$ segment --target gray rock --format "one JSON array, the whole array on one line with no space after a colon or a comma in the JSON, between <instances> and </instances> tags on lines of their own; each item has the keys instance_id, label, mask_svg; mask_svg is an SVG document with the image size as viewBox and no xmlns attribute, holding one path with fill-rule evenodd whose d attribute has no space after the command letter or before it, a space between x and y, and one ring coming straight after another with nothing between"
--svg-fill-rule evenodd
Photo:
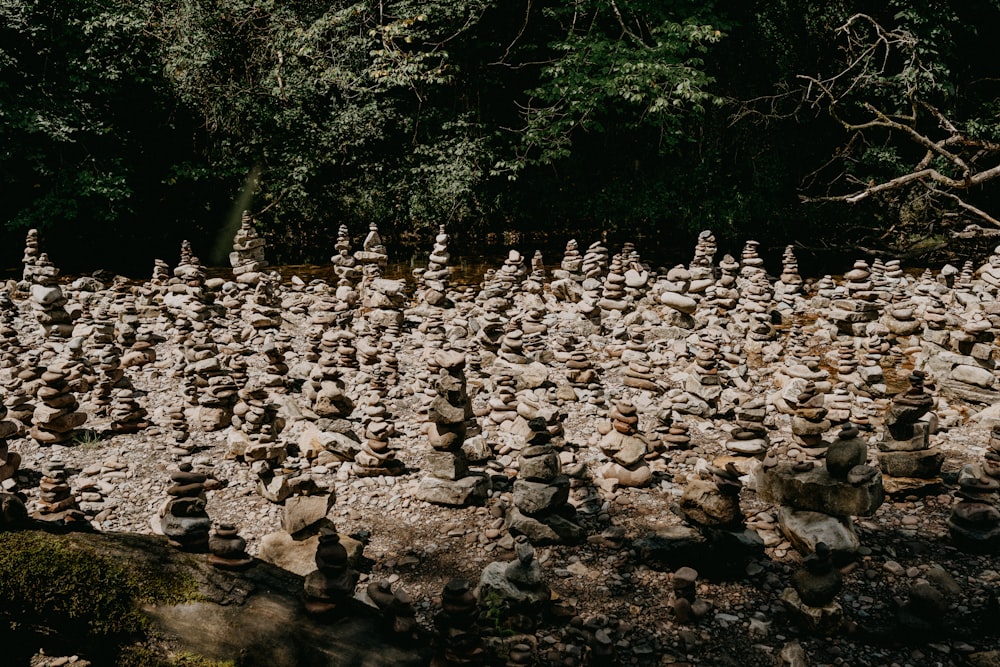
<instances>
[{"instance_id":1,"label":"gray rock","mask_svg":"<svg viewBox=\"0 0 1000 667\"><path fill-rule=\"evenodd\" d=\"M871 516L882 503L884 499L881 475L876 473L864 484L853 486L831 476L825 468L815 468L806 472L795 472L790 463L781 463L774 468L758 470L756 477L756 489L761 498L771 503L840 516Z\"/></svg>"},{"instance_id":2,"label":"gray rock","mask_svg":"<svg viewBox=\"0 0 1000 667\"><path fill-rule=\"evenodd\" d=\"M454 481L430 476L423 479L417 488L416 497L420 500L434 504L459 507L482 502L487 498L490 486L489 479L484 475L474 474Z\"/></svg>"}]
</instances>

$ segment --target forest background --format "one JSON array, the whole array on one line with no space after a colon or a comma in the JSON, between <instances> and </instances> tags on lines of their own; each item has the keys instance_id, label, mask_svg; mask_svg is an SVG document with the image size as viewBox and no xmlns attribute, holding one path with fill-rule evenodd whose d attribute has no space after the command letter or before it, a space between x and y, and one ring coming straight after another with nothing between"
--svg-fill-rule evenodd
<instances>
[{"instance_id":1,"label":"forest background","mask_svg":"<svg viewBox=\"0 0 1000 667\"><path fill-rule=\"evenodd\" d=\"M27 228L40 228L44 247L60 267L76 271L105 267L143 277L157 256L174 265L181 239L190 239L204 262L223 263L219 240L229 240L241 208L250 210L276 263L326 262L341 222L360 240L373 221L396 252L424 251L440 223L452 233L456 251L481 254L513 244L527 253L540 246L555 263L566 240L638 241L642 254L686 262L698 230L711 228L727 250L755 237L773 252L794 241L805 254L870 252L934 262L969 224L1000 230L1000 27L998 0L820 1L588 0L305 0L0 0L0 212L3 267L18 264Z\"/></svg>"}]
</instances>

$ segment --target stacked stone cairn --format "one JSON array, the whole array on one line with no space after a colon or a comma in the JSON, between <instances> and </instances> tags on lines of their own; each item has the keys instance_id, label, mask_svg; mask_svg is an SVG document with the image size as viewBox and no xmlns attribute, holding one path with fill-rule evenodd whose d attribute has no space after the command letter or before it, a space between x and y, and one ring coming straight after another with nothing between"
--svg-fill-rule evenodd
<instances>
[{"instance_id":1,"label":"stacked stone cairn","mask_svg":"<svg viewBox=\"0 0 1000 667\"><path fill-rule=\"evenodd\" d=\"M853 336L861 336L865 335L866 324L879 318L881 310L877 301L877 293L873 289L869 265L863 260L857 260L852 269L844 275L847 298L836 299L832 303L832 308L829 312L829 317L837 327L839 334Z\"/></svg>"},{"instance_id":2,"label":"stacked stone cairn","mask_svg":"<svg viewBox=\"0 0 1000 667\"><path fill-rule=\"evenodd\" d=\"M626 298L625 285L626 281L625 274L625 266L621 254L615 254L612 260L604 280L603 287L598 305L602 312L602 319L618 320L623 313L629 309L630 305Z\"/></svg>"},{"instance_id":3,"label":"stacked stone cairn","mask_svg":"<svg viewBox=\"0 0 1000 667\"><path fill-rule=\"evenodd\" d=\"M515 544L516 558L511 562L494 561L483 570L478 587L479 602L488 605L497 605L495 622L510 631L533 632L543 620L551 601L551 590L543 579L541 567L536 558L533 546L526 540L521 539Z\"/></svg>"},{"instance_id":4,"label":"stacked stone cairn","mask_svg":"<svg viewBox=\"0 0 1000 667\"><path fill-rule=\"evenodd\" d=\"M448 249L449 235L445 232L445 225L440 225L428 262L427 268L417 276L421 289L421 299L430 306L447 307L453 305L449 298L449 283L451 270L449 266L450 256Z\"/></svg>"},{"instance_id":5,"label":"stacked stone cairn","mask_svg":"<svg viewBox=\"0 0 1000 667\"><path fill-rule=\"evenodd\" d=\"M798 312L804 307L804 301L801 296L803 281L799 273L799 269L793 246L788 244L784 251L782 259L782 272L775 290L779 301L778 307L781 312Z\"/></svg>"},{"instance_id":6,"label":"stacked stone cairn","mask_svg":"<svg viewBox=\"0 0 1000 667\"><path fill-rule=\"evenodd\" d=\"M687 294L692 282L692 274L682 265L678 265L668 271L664 279L657 282L657 287L662 290L659 297L659 302L670 309L667 314L668 322L683 328L691 328L695 325L692 316L697 308L697 302Z\"/></svg>"},{"instance_id":7,"label":"stacked stone cairn","mask_svg":"<svg viewBox=\"0 0 1000 667\"><path fill-rule=\"evenodd\" d=\"M385 267L388 260L388 256L386 248L382 241L377 224L373 222L369 226L369 231L362 244L362 250L355 252L354 257L363 267L374 266L380 269Z\"/></svg>"},{"instance_id":8,"label":"stacked stone cairn","mask_svg":"<svg viewBox=\"0 0 1000 667\"><path fill-rule=\"evenodd\" d=\"M880 321L897 339L919 334L923 325L917 317L916 306L907 289L902 284L897 283L890 297L890 302Z\"/></svg>"},{"instance_id":9,"label":"stacked stone cairn","mask_svg":"<svg viewBox=\"0 0 1000 667\"><path fill-rule=\"evenodd\" d=\"M827 447L824 466L803 465L799 462L768 460L755 472L757 493L763 500L779 505L778 517L779 527L795 548L804 554L815 552L820 541L825 543L839 562L854 558L860 543L851 520L852 516L871 516L884 501L882 473L867 464L867 443L860 438L858 429L850 423L843 428L835 441Z\"/></svg>"},{"instance_id":10,"label":"stacked stone cairn","mask_svg":"<svg viewBox=\"0 0 1000 667\"><path fill-rule=\"evenodd\" d=\"M620 487L643 487L648 485L652 478L652 472L646 458L650 451L648 440L639 431L639 419L636 406L629 401L616 401L609 413L608 419L599 426L598 430L601 435L598 445L602 452L612 460L600 468L600 475L605 479L614 479Z\"/></svg>"},{"instance_id":11,"label":"stacked stone cairn","mask_svg":"<svg viewBox=\"0 0 1000 667\"><path fill-rule=\"evenodd\" d=\"M770 445L767 428L764 423L766 416L766 404L763 398L752 398L737 406L735 414L735 424L725 445L726 449L737 456L754 457L762 458L767 452Z\"/></svg>"},{"instance_id":12,"label":"stacked stone cairn","mask_svg":"<svg viewBox=\"0 0 1000 667\"><path fill-rule=\"evenodd\" d=\"M827 418L828 410L825 406L826 400L825 395L818 391L816 383L812 381L807 381L795 400L794 413L791 420L791 430L795 442L805 450L805 454L814 458L820 457L828 444L822 437L831 428L832 424ZM789 455L796 456L796 450L790 448Z\"/></svg>"},{"instance_id":13,"label":"stacked stone cairn","mask_svg":"<svg viewBox=\"0 0 1000 667\"><path fill-rule=\"evenodd\" d=\"M233 407L237 399L238 387L229 368L223 365L219 348L207 331L198 332L189 339L183 351L185 365L183 371L185 378L184 394L193 410L189 418L199 424L204 431L213 431L223 429L230 423Z\"/></svg>"},{"instance_id":14,"label":"stacked stone cairn","mask_svg":"<svg viewBox=\"0 0 1000 667\"><path fill-rule=\"evenodd\" d=\"M65 361L59 361L48 367L41 375L41 382L35 391L37 400L32 418L32 426L29 432L30 436L41 445L59 444L72 439L76 430L86 422L88 414L78 411L79 403L75 395L71 392L68 379L70 372Z\"/></svg>"},{"instance_id":15,"label":"stacked stone cairn","mask_svg":"<svg viewBox=\"0 0 1000 667\"><path fill-rule=\"evenodd\" d=\"M39 495L35 510L31 515L33 519L64 525L81 524L84 520L84 516L68 482L68 474L65 463L61 458L53 457L41 465L41 478L39 482Z\"/></svg>"},{"instance_id":16,"label":"stacked stone cairn","mask_svg":"<svg viewBox=\"0 0 1000 667\"><path fill-rule=\"evenodd\" d=\"M39 260L39 237L37 229L32 228L26 233L25 247L22 260L23 264L23 271L22 276L23 282L27 285L31 285L39 282L36 278Z\"/></svg>"},{"instance_id":17,"label":"stacked stone cairn","mask_svg":"<svg viewBox=\"0 0 1000 667\"><path fill-rule=\"evenodd\" d=\"M734 309L738 304L740 295L738 287L738 279L740 266L736 259L727 253L719 263L719 276L710 294L710 303L716 307L723 315Z\"/></svg>"},{"instance_id":18,"label":"stacked stone cairn","mask_svg":"<svg viewBox=\"0 0 1000 667\"><path fill-rule=\"evenodd\" d=\"M409 594L399 585L394 591L390 582L385 580L371 582L366 589L366 594L382 613L389 630L397 640L407 643L412 643L418 639L418 624L416 618L416 610Z\"/></svg>"},{"instance_id":19,"label":"stacked stone cairn","mask_svg":"<svg viewBox=\"0 0 1000 667\"><path fill-rule=\"evenodd\" d=\"M72 335L73 327L72 320L65 307L68 301L61 288L56 282L59 273L43 253L40 257L31 274L34 281L30 288L30 304L37 320L42 329L45 336L53 338L68 338Z\"/></svg>"},{"instance_id":20,"label":"stacked stone cairn","mask_svg":"<svg viewBox=\"0 0 1000 667\"><path fill-rule=\"evenodd\" d=\"M246 553L246 540L239 535L235 525L228 523L221 523L210 535L208 541L209 563L218 569L234 571L243 570L253 564L254 559Z\"/></svg>"},{"instance_id":21,"label":"stacked stone cairn","mask_svg":"<svg viewBox=\"0 0 1000 667\"><path fill-rule=\"evenodd\" d=\"M576 522L576 513L573 507L567 504L570 487L570 479L562 474L560 456L551 443L552 438L545 417L534 417L527 422L530 431L520 452L518 475L513 487L513 507L508 512L506 519L508 530L515 535L524 535L536 545L579 542L583 537L585 532Z\"/></svg>"},{"instance_id":22,"label":"stacked stone cairn","mask_svg":"<svg viewBox=\"0 0 1000 667\"><path fill-rule=\"evenodd\" d=\"M130 386L115 389L109 413L111 420L109 428L111 432L117 434L136 433L148 427L150 423L147 418L147 410L139 404L134 390Z\"/></svg>"},{"instance_id":23,"label":"stacked stone cairn","mask_svg":"<svg viewBox=\"0 0 1000 667\"><path fill-rule=\"evenodd\" d=\"M557 300L570 303L576 303L583 297L582 283L584 279L583 266L583 256L580 255L578 243L574 238L567 242L562 262L559 269L553 271L553 279L549 286L552 294Z\"/></svg>"},{"instance_id":24,"label":"stacked stone cairn","mask_svg":"<svg viewBox=\"0 0 1000 667\"><path fill-rule=\"evenodd\" d=\"M233 243L233 249L229 257L235 279L239 284L255 285L259 282L263 269L268 265L264 258L265 252L265 242L259 235L248 211L244 211L241 218L241 224L235 235Z\"/></svg>"},{"instance_id":25,"label":"stacked stone cairn","mask_svg":"<svg viewBox=\"0 0 1000 667\"><path fill-rule=\"evenodd\" d=\"M320 532L315 558L316 568L305 577L304 586L305 608L308 613L319 616L328 615L343 607L353 596L360 574L350 567L347 551L341 542L338 534L330 528L323 528Z\"/></svg>"},{"instance_id":26,"label":"stacked stone cairn","mask_svg":"<svg viewBox=\"0 0 1000 667\"><path fill-rule=\"evenodd\" d=\"M197 444L189 439L189 426L185 414L183 402L178 401L170 404L164 409L166 426L171 442L168 448L169 452L175 456L186 457L192 455L197 448Z\"/></svg>"},{"instance_id":27,"label":"stacked stone cairn","mask_svg":"<svg viewBox=\"0 0 1000 667\"><path fill-rule=\"evenodd\" d=\"M786 607L802 628L808 632L827 635L836 632L843 624L843 609L835 599L843 584L842 575L834 564L832 551L825 543L821 542L816 545L816 550L803 559L802 567L793 574L791 585L782 592L781 598Z\"/></svg>"},{"instance_id":28,"label":"stacked stone cairn","mask_svg":"<svg viewBox=\"0 0 1000 667\"><path fill-rule=\"evenodd\" d=\"M878 459L882 472L891 482L890 487L892 491L920 488L940 482L940 473L944 460L944 455L939 448L930 446L930 438L937 422L937 417L932 411L935 401L924 389L926 377L922 371L913 371L909 377L910 389L893 398L884 417L885 429L881 440L878 444Z\"/></svg>"},{"instance_id":29,"label":"stacked stone cairn","mask_svg":"<svg viewBox=\"0 0 1000 667\"><path fill-rule=\"evenodd\" d=\"M991 431L984 460L980 463L973 463L963 466L958 477L957 503L953 507L948 522L949 531L953 542L961 549L975 553L1000 554L1000 510L997 506L997 501L1000 496L1000 425L994 425Z\"/></svg>"},{"instance_id":30,"label":"stacked stone cairn","mask_svg":"<svg viewBox=\"0 0 1000 667\"><path fill-rule=\"evenodd\" d=\"M167 537L170 544L185 551L198 552L207 552L209 548L209 535L211 527L211 521L206 511L206 489L207 475L193 471L190 464L182 463L170 475L172 485L166 490L169 498L158 514L159 525L155 527Z\"/></svg>"},{"instance_id":31,"label":"stacked stone cairn","mask_svg":"<svg viewBox=\"0 0 1000 667\"><path fill-rule=\"evenodd\" d=\"M584 278L582 285L583 294L578 306L578 312L590 319L595 319L599 317L601 311L597 304L600 299L603 277L607 269L609 254L608 249L598 242L593 242L584 256L581 268Z\"/></svg>"},{"instance_id":32,"label":"stacked stone cairn","mask_svg":"<svg viewBox=\"0 0 1000 667\"><path fill-rule=\"evenodd\" d=\"M14 489L16 482L16 475L21 463L21 456L16 452L10 451L8 440L19 434L20 428L17 422L6 418L9 410L0 402L0 492L8 492Z\"/></svg>"},{"instance_id":33,"label":"stacked stone cairn","mask_svg":"<svg viewBox=\"0 0 1000 667\"><path fill-rule=\"evenodd\" d=\"M640 329L629 330L629 338L625 350L622 354L622 361L624 365L622 376L622 382L624 386L657 394L663 392L663 387L656 383L652 365L648 353L648 345L645 341L645 335Z\"/></svg>"},{"instance_id":34,"label":"stacked stone cairn","mask_svg":"<svg viewBox=\"0 0 1000 667\"><path fill-rule=\"evenodd\" d=\"M434 654L429 667L457 667L461 665L475 665L485 663L486 649L478 624L477 601L471 582L459 578L450 580L445 586L441 595L441 611L434 617L434 625L438 635Z\"/></svg>"},{"instance_id":35,"label":"stacked stone cairn","mask_svg":"<svg viewBox=\"0 0 1000 667\"><path fill-rule=\"evenodd\" d=\"M354 470L360 477L401 475L405 471L405 464L396 458L395 452L390 446L390 440L397 435L395 426L392 422L384 401L384 392L370 391L361 403L362 417L364 421L364 437L361 451L354 457L358 467Z\"/></svg>"},{"instance_id":36,"label":"stacked stone cairn","mask_svg":"<svg viewBox=\"0 0 1000 667\"><path fill-rule=\"evenodd\" d=\"M709 465L700 468L697 475L690 478L676 504L671 505L671 510L700 533L708 549L701 565L724 576L742 572L748 560L759 557L763 553L764 543L758 533L745 525L739 498L742 487L740 473L730 461L724 469Z\"/></svg>"},{"instance_id":37,"label":"stacked stone cairn","mask_svg":"<svg viewBox=\"0 0 1000 667\"><path fill-rule=\"evenodd\" d=\"M416 492L418 498L430 503L453 506L462 506L484 500L488 494L489 480L485 475L469 473L468 460L462 448L467 432L467 422L472 416L472 406L466 391L465 355L457 351L439 350L435 355L435 362L440 370L435 383L436 393L428 411L427 435L433 450L428 456L427 463L430 475L422 480Z\"/></svg>"}]
</instances>

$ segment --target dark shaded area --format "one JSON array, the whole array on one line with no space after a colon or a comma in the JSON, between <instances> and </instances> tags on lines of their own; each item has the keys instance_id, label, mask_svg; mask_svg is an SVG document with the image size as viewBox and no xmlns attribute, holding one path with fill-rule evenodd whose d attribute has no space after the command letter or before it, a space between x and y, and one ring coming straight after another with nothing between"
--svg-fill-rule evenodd
<instances>
[{"instance_id":1,"label":"dark shaded area","mask_svg":"<svg viewBox=\"0 0 1000 667\"><path fill-rule=\"evenodd\" d=\"M929 207L914 191L893 193L858 204L801 204L800 194L821 195L847 178L890 178L909 168L922 149L876 134L846 160L851 137L821 109L797 106L798 75L836 71L845 64L839 25L859 11L919 38L926 67L925 96L975 137L1000 141L999 65L989 50L1000 34L999 8L989 0L864 3L710 2L623 0L617 3L499 2L492 0L303 3L274 7L229 0L202 7L178 2L80 2L45 6L17 0L0 8L0 222L0 267L16 267L27 228L41 228L44 248L64 271L77 274L101 267L132 276L147 276L156 257L174 264L182 238L208 263L243 191L255 192L249 206L278 264L327 261L339 224L346 223L358 242L374 220L398 259L426 249L439 222L448 225L458 254L489 254L514 245L527 252L539 247L553 263L570 237L585 245L602 238L613 249L630 240L657 263L686 262L698 230L713 229L724 251L737 252L743 239L756 238L773 258L786 243L800 242L802 267L812 274L840 271L851 245L900 252L975 218L953 205ZM988 183L963 193L977 206L990 211L1000 200ZM891 80L864 91L876 103L896 103Z\"/></svg>"}]
</instances>

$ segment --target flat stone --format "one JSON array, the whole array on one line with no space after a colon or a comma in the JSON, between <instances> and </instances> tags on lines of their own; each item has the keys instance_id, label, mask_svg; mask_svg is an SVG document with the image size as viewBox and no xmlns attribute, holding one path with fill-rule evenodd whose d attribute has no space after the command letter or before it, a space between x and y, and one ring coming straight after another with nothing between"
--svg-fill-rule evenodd
<instances>
[{"instance_id":1,"label":"flat stone","mask_svg":"<svg viewBox=\"0 0 1000 667\"><path fill-rule=\"evenodd\" d=\"M867 482L856 487L833 477L823 467L804 472L793 471L791 463L780 463L775 468L760 469L756 476L756 489L761 498L771 503L840 516L871 516L883 502L884 496L881 474L876 474Z\"/></svg>"},{"instance_id":2,"label":"flat stone","mask_svg":"<svg viewBox=\"0 0 1000 667\"><path fill-rule=\"evenodd\" d=\"M995 383L995 378L992 372L986 369L976 366L962 364L954 367L951 372L951 379L980 387L985 389L989 389L993 387Z\"/></svg>"},{"instance_id":3,"label":"flat stone","mask_svg":"<svg viewBox=\"0 0 1000 667\"><path fill-rule=\"evenodd\" d=\"M815 552L817 543L822 542L829 547L835 560L842 562L852 559L860 546L860 541L853 527L850 517L838 517L819 512L798 510L788 507L780 507L778 513L778 523L782 533L803 556Z\"/></svg>"},{"instance_id":4,"label":"flat stone","mask_svg":"<svg viewBox=\"0 0 1000 667\"><path fill-rule=\"evenodd\" d=\"M877 457L883 474L896 477L931 478L936 477L940 472L944 459L944 455L938 448L930 448L925 450L915 451L900 451L878 452Z\"/></svg>"},{"instance_id":5,"label":"flat stone","mask_svg":"<svg viewBox=\"0 0 1000 667\"><path fill-rule=\"evenodd\" d=\"M416 491L416 497L420 500L434 504L459 507L484 501L488 495L490 485L489 480L485 475L474 474L452 481L431 476L423 478Z\"/></svg>"}]
</instances>

